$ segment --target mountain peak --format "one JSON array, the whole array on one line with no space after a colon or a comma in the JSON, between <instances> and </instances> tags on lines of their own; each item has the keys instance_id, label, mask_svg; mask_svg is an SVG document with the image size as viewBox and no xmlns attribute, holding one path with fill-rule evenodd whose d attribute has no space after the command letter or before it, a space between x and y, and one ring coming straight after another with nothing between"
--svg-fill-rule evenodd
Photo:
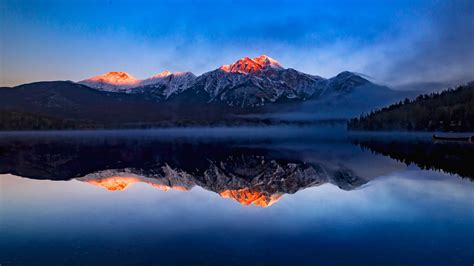
<instances>
[{"instance_id":1,"label":"mountain peak","mask_svg":"<svg viewBox=\"0 0 474 266\"><path fill-rule=\"evenodd\" d=\"M359 74L353 72L347 71L343 71L336 76L332 78L334 80L347 81L345 82L350 81L355 84L362 85L360 84L370 83L370 81L363 77Z\"/></svg>"},{"instance_id":2,"label":"mountain peak","mask_svg":"<svg viewBox=\"0 0 474 266\"><path fill-rule=\"evenodd\" d=\"M271 67L279 68L283 68L280 63L276 60L270 57L265 55L261 55L261 56L254 58L253 60L257 62L263 66L266 67L270 66Z\"/></svg>"},{"instance_id":3,"label":"mountain peak","mask_svg":"<svg viewBox=\"0 0 474 266\"><path fill-rule=\"evenodd\" d=\"M127 93L138 93L143 92L143 89L137 89L144 87L153 86L153 89L161 88L162 96L167 98L172 94L185 90L192 85L196 76L190 72L177 72L173 73L169 70L165 70L147 79L137 79L125 72L111 72L101 75L80 81L78 83L101 91Z\"/></svg>"},{"instance_id":4,"label":"mountain peak","mask_svg":"<svg viewBox=\"0 0 474 266\"><path fill-rule=\"evenodd\" d=\"M196 77L192 72L187 71L184 71L180 72L174 72L173 75L178 76L188 76L186 75Z\"/></svg>"},{"instance_id":5,"label":"mountain peak","mask_svg":"<svg viewBox=\"0 0 474 266\"><path fill-rule=\"evenodd\" d=\"M168 70L164 70L166 71L163 71L160 73L153 76L152 78L162 78L172 75L173 73Z\"/></svg>"},{"instance_id":6,"label":"mountain peak","mask_svg":"<svg viewBox=\"0 0 474 266\"><path fill-rule=\"evenodd\" d=\"M358 75L354 73L349 71L342 71L344 72L340 72L336 77L346 77L354 76Z\"/></svg>"},{"instance_id":7,"label":"mountain peak","mask_svg":"<svg viewBox=\"0 0 474 266\"><path fill-rule=\"evenodd\" d=\"M234 63L229 65L224 65L219 68L226 72L230 72L246 74L251 73L257 72L270 67L279 69L283 68L279 62L265 55L261 55L252 59L248 57L241 58Z\"/></svg>"},{"instance_id":8,"label":"mountain peak","mask_svg":"<svg viewBox=\"0 0 474 266\"><path fill-rule=\"evenodd\" d=\"M111 84L118 85L132 85L138 83L139 81L131 75L125 72L113 71L107 73L84 80L85 81L98 82Z\"/></svg>"}]
</instances>

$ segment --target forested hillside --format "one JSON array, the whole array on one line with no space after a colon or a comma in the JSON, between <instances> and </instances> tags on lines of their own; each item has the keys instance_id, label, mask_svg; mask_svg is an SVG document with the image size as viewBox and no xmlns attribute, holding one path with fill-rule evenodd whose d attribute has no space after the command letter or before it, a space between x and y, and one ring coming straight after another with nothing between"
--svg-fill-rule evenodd
<instances>
[{"instance_id":1,"label":"forested hillside","mask_svg":"<svg viewBox=\"0 0 474 266\"><path fill-rule=\"evenodd\" d=\"M45 116L36 115L34 114L14 111L2 109L0 109L0 130L38 130L61 129L71 129L78 128L78 124L73 122L62 119Z\"/></svg>"},{"instance_id":2,"label":"forested hillside","mask_svg":"<svg viewBox=\"0 0 474 266\"><path fill-rule=\"evenodd\" d=\"M350 120L348 123L348 129L355 130L399 130L444 131L474 131L474 81L468 84L459 86L455 89L449 89L439 93L426 94L420 95L414 100L404 99L406 100L397 103Z\"/></svg>"}]
</instances>

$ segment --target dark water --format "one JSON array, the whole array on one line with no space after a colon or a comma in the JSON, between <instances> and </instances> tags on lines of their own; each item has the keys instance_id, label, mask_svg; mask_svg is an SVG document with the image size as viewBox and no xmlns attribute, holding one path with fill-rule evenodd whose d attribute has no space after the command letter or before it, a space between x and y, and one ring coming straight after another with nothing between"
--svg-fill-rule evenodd
<instances>
[{"instance_id":1,"label":"dark water","mask_svg":"<svg viewBox=\"0 0 474 266\"><path fill-rule=\"evenodd\" d=\"M181 129L138 131L0 133L0 265L11 265L305 265L473 265L474 259L474 145L466 142L432 142L430 133L348 134L341 128L274 128Z\"/></svg>"}]
</instances>

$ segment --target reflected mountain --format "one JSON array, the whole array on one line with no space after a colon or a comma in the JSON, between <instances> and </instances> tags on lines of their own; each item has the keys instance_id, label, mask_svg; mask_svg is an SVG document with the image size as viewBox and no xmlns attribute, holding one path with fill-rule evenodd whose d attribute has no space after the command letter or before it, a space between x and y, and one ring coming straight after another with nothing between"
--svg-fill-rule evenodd
<instances>
[{"instance_id":1,"label":"reflected mountain","mask_svg":"<svg viewBox=\"0 0 474 266\"><path fill-rule=\"evenodd\" d=\"M190 187L186 187L178 185L171 185L165 184L165 180L161 179L157 179L137 176L123 176L119 175L107 177L97 177L97 174L92 174L82 178L77 178L78 181L89 183L89 184L104 188L110 191L123 191L133 184L140 183L144 183L148 184L165 192L173 189L183 191L189 191L194 185ZM114 172L108 170L106 172ZM121 174L120 172L116 174Z\"/></svg>"},{"instance_id":2,"label":"reflected mountain","mask_svg":"<svg viewBox=\"0 0 474 266\"><path fill-rule=\"evenodd\" d=\"M122 191L137 183L145 183L163 191L174 190L187 191L196 186L216 193L225 198L233 199L244 205L266 207L276 203L284 194L293 194L303 189L329 183L345 190L353 190L368 182L371 178L361 176L345 164L344 159L328 161L325 151L320 155L313 153L310 161L306 161L298 150L276 148L269 143L251 144L234 141L205 141L141 139L111 139L107 138L89 139L75 138L59 140L55 138L39 139L0 139L0 173L8 173L34 179L63 180L78 180L113 191Z\"/></svg>"},{"instance_id":3,"label":"reflected mountain","mask_svg":"<svg viewBox=\"0 0 474 266\"><path fill-rule=\"evenodd\" d=\"M429 170L440 170L452 174L456 174L462 177L474 180L474 144L462 141L432 141L431 137L427 136L423 139L393 138L385 138L378 137L360 138L352 138L352 143L378 154L384 155L403 163L407 165L414 164L422 169Z\"/></svg>"},{"instance_id":4,"label":"reflected mountain","mask_svg":"<svg viewBox=\"0 0 474 266\"><path fill-rule=\"evenodd\" d=\"M193 174L179 168L173 168L168 164L160 165L156 164L154 168L142 169L131 168L99 171L76 179L111 190L123 190L135 183L142 182L164 191L172 189L186 191L198 186L217 193L225 198L231 198L245 205L252 204L263 207L269 206L276 202L285 194L293 194L302 189L328 183L334 184L342 189L349 190L356 188L366 183L365 179L355 175L350 169L341 168L334 171L322 165L308 164L302 162L270 159L262 155L245 155L237 156L231 155L223 160L217 161L209 159L207 169L199 169Z\"/></svg>"}]
</instances>

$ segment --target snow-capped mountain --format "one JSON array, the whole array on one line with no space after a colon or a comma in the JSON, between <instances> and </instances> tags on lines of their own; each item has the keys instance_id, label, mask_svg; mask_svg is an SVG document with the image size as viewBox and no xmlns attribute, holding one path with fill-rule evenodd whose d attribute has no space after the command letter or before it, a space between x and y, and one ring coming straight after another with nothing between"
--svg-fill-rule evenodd
<instances>
[{"instance_id":1,"label":"snow-capped mountain","mask_svg":"<svg viewBox=\"0 0 474 266\"><path fill-rule=\"evenodd\" d=\"M167 98L174 93L184 90L193 85L194 80L196 77L192 72L179 72L173 73L167 70L148 78L141 80L137 79L125 72L108 72L108 73L83 80L77 83L82 84L101 91L124 93L144 93L149 89L155 91L160 96Z\"/></svg>"},{"instance_id":2,"label":"snow-capped mountain","mask_svg":"<svg viewBox=\"0 0 474 266\"><path fill-rule=\"evenodd\" d=\"M125 72L121 72L113 71L100 75L83 80L78 83L103 91L114 92L122 92L134 87L139 86L141 81L135 78L131 75Z\"/></svg>"},{"instance_id":3,"label":"snow-capped mountain","mask_svg":"<svg viewBox=\"0 0 474 266\"><path fill-rule=\"evenodd\" d=\"M165 71L146 79L140 80L124 72L111 72L84 80L79 83L101 91L134 94L142 94L151 99L160 101L167 100L172 96L178 96L189 102L189 96L193 97L194 102L197 98L204 103L223 103L228 106L244 108L249 107L263 106L269 103L291 101L305 101L311 99L318 100L325 97L346 95L354 92L356 88L369 88L384 91L389 88L376 85L357 74L345 71L332 78L326 79L319 76L303 73L291 68L285 68L276 60L266 55L262 55L254 58L244 57L231 64L227 64L197 77L192 72L175 72ZM184 91L189 91L181 97Z\"/></svg>"},{"instance_id":4,"label":"snow-capped mountain","mask_svg":"<svg viewBox=\"0 0 474 266\"><path fill-rule=\"evenodd\" d=\"M145 93L152 96L157 99L167 99L174 94L178 94L192 87L194 84L196 77L193 73L189 72L178 72L172 73L168 71L165 71L161 73L150 78L143 80L138 87L133 88L130 92L137 94L141 93Z\"/></svg>"},{"instance_id":5,"label":"snow-capped mountain","mask_svg":"<svg viewBox=\"0 0 474 266\"><path fill-rule=\"evenodd\" d=\"M173 73L167 70L165 70L149 78L142 80L140 83L141 86L151 85L161 81L165 78L170 76L174 74Z\"/></svg>"},{"instance_id":6,"label":"snow-capped mountain","mask_svg":"<svg viewBox=\"0 0 474 266\"><path fill-rule=\"evenodd\" d=\"M229 65L224 65L213 71L204 74L196 79L195 89L203 90L209 94L211 102L216 101L224 102L231 106L238 106L242 107L263 105L267 102L274 102L284 99L306 99L312 96L319 90L318 84L323 78L316 76L303 73L290 68L286 69L277 61L265 55L251 59L247 57L238 60L234 63Z\"/></svg>"},{"instance_id":7,"label":"snow-capped mountain","mask_svg":"<svg viewBox=\"0 0 474 266\"><path fill-rule=\"evenodd\" d=\"M245 57L240 59L234 63L229 65L224 65L219 68L226 72L241 73L245 74L257 72L263 69L267 68L284 69L279 62L265 55L263 55L252 59L248 57Z\"/></svg>"}]
</instances>

